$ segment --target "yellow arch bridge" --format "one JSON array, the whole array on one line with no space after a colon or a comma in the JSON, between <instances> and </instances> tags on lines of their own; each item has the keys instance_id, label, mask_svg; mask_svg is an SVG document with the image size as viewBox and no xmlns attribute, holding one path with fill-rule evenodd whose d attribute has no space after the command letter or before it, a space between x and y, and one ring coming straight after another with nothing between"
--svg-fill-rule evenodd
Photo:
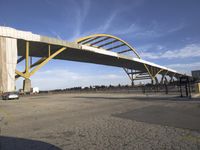
<instances>
[{"instance_id":1,"label":"yellow arch bridge","mask_svg":"<svg viewBox=\"0 0 200 150\"><path fill-rule=\"evenodd\" d=\"M32 76L41 68L51 60L54 59L67 60L83 62L113 66L123 68L133 84L135 80L139 80L150 79L156 83L159 83L157 76L161 74L161 83L165 80L167 75L172 79L176 78L180 78L182 76L188 76L184 74L160 65L149 62L142 59L134 47L133 47L126 42L119 38L111 35L105 34L96 34L84 37L77 40L73 42L69 42L53 38L51 38L31 33L31 32L22 31L7 27L0 27L0 59L1 63L0 70L0 92L13 91L15 86L15 80L21 77L25 78L24 83L24 91L26 92L30 91L30 77ZM15 68L17 64L23 61L25 59L25 66L24 71L20 71ZM32 57L38 58L38 60L34 62L32 61Z\"/></svg>"}]
</instances>

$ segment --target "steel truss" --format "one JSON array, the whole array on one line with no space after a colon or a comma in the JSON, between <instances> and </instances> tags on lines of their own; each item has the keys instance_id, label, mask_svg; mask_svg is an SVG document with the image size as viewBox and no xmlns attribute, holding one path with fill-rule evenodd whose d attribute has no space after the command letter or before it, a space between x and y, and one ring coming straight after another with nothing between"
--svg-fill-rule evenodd
<instances>
[{"instance_id":1,"label":"steel truss","mask_svg":"<svg viewBox=\"0 0 200 150\"><path fill-rule=\"evenodd\" d=\"M101 48L105 50L117 52L119 54L128 54L128 55L132 53L136 58L141 59L135 48L134 48L126 42L119 38L111 35L103 34L96 34L92 35L81 38L75 41L79 44L91 46L97 48ZM159 74L163 75L162 76L160 83L167 82L168 82L166 76L169 76L168 71L148 65L144 63L143 64L146 70L144 71L135 70L133 69L123 68L126 73L131 81L132 87L134 84L134 80L138 80L151 79L153 83L154 83L158 84L159 82L157 76ZM172 75L174 76L170 76L172 80L176 74Z\"/></svg>"},{"instance_id":2,"label":"steel truss","mask_svg":"<svg viewBox=\"0 0 200 150\"><path fill-rule=\"evenodd\" d=\"M68 49L66 47L62 47L57 50L55 51L57 52L51 53L51 46L49 43L48 47L47 54L46 56L41 58L35 62L33 64L32 59L33 58L29 56L30 48L29 50L30 45L29 41L26 41L26 57L24 58L25 57L20 57L17 62L17 64L24 60L25 60L25 70L22 72L21 72L16 69L15 74L16 72L16 74L15 78L18 79L20 77L24 77L22 78L28 79L33 75L41 68L51 60L58 55L64 51Z\"/></svg>"},{"instance_id":3,"label":"steel truss","mask_svg":"<svg viewBox=\"0 0 200 150\"><path fill-rule=\"evenodd\" d=\"M119 38L111 35L105 34L96 34L88 36L87 36L74 41L78 44L82 45L86 45L97 48L115 52L119 54L124 54L129 55L134 54L135 58L141 59L135 48L134 48L126 42ZM61 47L52 53L50 44L48 45L47 54L46 56L41 58L35 62L33 64L32 59L29 55L30 51L30 42L26 40L26 53L25 57L20 57L17 62L18 63L23 62L21 61L25 60L25 68L23 72L16 70L16 79L20 78L18 77L24 77L22 78L28 79L33 75L41 68L51 60L61 53L68 49L65 47ZM123 68L126 73L130 79L133 86L135 80L138 80L151 79L153 82L158 83L157 75L159 74L163 76L162 77L160 83L162 83L167 80L166 76L171 76L171 82L175 76L177 79L176 73L173 75L169 75L167 70L162 69L151 66L147 64L143 63L145 69L144 71L125 68Z\"/></svg>"}]
</instances>

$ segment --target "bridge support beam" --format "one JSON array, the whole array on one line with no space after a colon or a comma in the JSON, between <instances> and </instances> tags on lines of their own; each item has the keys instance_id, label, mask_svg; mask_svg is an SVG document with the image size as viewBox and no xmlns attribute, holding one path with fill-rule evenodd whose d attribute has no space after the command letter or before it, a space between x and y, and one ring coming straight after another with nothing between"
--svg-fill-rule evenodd
<instances>
[{"instance_id":1,"label":"bridge support beam","mask_svg":"<svg viewBox=\"0 0 200 150\"><path fill-rule=\"evenodd\" d=\"M5 37L0 37L0 93L14 91L15 89L15 72L17 61L17 41L18 40Z\"/></svg>"},{"instance_id":2,"label":"bridge support beam","mask_svg":"<svg viewBox=\"0 0 200 150\"><path fill-rule=\"evenodd\" d=\"M62 47L55 52L53 53L51 53L50 45L48 45L48 47L47 56L41 58L37 61L34 63L32 63L31 59L29 59L30 47L30 45L29 41L26 41L26 53L24 59L25 57L25 71L23 72L21 72L17 70L15 70L16 75L17 74L15 77L17 80L19 77L23 77L24 78L23 85L23 90L26 94L27 93L31 91L31 82L30 77L34 74L42 67L46 64L52 59L61 53L65 50L66 50L66 47ZM17 61L20 62L22 58L21 58ZM31 63L29 65L29 60L30 60Z\"/></svg>"}]
</instances>

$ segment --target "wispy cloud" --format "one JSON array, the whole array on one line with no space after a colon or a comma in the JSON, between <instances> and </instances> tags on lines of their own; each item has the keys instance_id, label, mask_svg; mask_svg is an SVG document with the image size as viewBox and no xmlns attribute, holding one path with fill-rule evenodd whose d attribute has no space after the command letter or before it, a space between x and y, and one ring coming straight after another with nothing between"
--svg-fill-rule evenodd
<instances>
[{"instance_id":1,"label":"wispy cloud","mask_svg":"<svg viewBox=\"0 0 200 150\"><path fill-rule=\"evenodd\" d=\"M152 21L149 26L144 26L138 23L133 23L131 24L127 27L125 27L119 30L114 31L114 34L119 35L131 36L135 38L140 39L156 38L168 35L178 31L184 28L185 26L185 24L181 23L178 25L166 27L161 24L160 24L155 21Z\"/></svg>"},{"instance_id":2,"label":"wispy cloud","mask_svg":"<svg viewBox=\"0 0 200 150\"><path fill-rule=\"evenodd\" d=\"M80 1L74 0L70 0L68 1L60 2L61 5L62 3L62 7L63 7L60 15L63 17L64 15L63 21L63 25L67 24L66 25L67 29L65 30L69 30L70 25L72 29L71 31L70 31L72 35L68 35L70 38L67 40L72 41L78 37L80 37L81 36L83 31L82 27L85 21L86 17L87 17L90 10L91 4L91 0L86 0ZM54 36L57 38L62 39L61 36L61 34L56 31L60 29L54 28L56 29L49 29L49 30L53 36ZM52 0L44 0L45 3L52 7L53 7L57 6L56 2ZM71 7L69 10L69 6ZM70 13L72 15L69 15ZM66 15L67 13L68 15Z\"/></svg>"},{"instance_id":3,"label":"wispy cloud","mask_svg":"<svg viewBox=\"0 0 200 150\"><path fill-rule=\"evenodd\" d=\"M80 4L76 2L78 1L73 1L74 6L76 11L75 12L76 16L75 17L76 21L74 27L74 31L73 36L68 40L73 41L78 38L92 34L99 33L105 33L112 34L118 36L130 36L139 39L158 38L178 31L184 28L186 24L182 23L178 24L169 26L163 25L155 21L150 22L148 26L140 23L138 19L138 21L129 22L129 25L121 23L120 27L116 27L115 23L122 19L120 16L123 14L130 13L130 10L134 9L134 7L141 6L144 2L145 1L141 1L141 2L137 0L133 2L129 5L126 5L126 7L120 7L119 9L113 10L111 14L107 14L104 21L98 26L88 31L87 31L81 28L83 27L84 21L87 17L90 10L91 2L87 0L82 2L84 3L80 7Z\"/></svg>"},{"instance_id":4,"label":"wispy cloud","mask_svg":"<svg viewBox=\"0 0 200 150\"><path fill-rule=\"evenodd\" d=\"M200 44L190 44L180 49L173 50L169 50L162 52L158 53L157 51L157 53L153 52L141 52L141 54L142 58L155 59L160 59L164 58L168 59L179 58L185 58L196 57L200 57Z\"/></svg>"},{"instance_id":5,"label":"wispy cloud","mask_svg":"<svg viewBox=\"0 0 200 150\"><path fill-rule=\"evenodd\" d=\"M104 24L97 29L98 33L100 31L103 33L107 32L107 30L111 27L112 23L116 17L119 12L115 12L109 16L109 18L104 22L106 23L102 23Z\"/></svg>"},{"instance_id":6,"label":"wispy cloud","mask_svg":"<svg viewBox=\"0 0 200 150\"><path fill-rule=\"evenodd\" d=\"M107 33L115 35L122 34L127 34L137 30L136 26L137 25L133 24L129 27L124 30L119 29L115 29L114 26L115 21L120 18L119 16L123 13L130 12L128 11L132 9L132 7L128 6L124 7L122 7L119 9L113 10L111 14L106 17L104 21L98 26L97 27L92 29L88 31L85 31L81 32L80 30L80 26L77 26L77 27L76 31L74 35L70 40L71 41L72 41L78 38L89 35L99 33ZM137 6L140 5L144 2L140 2L137 0L133 4ZM83 17L84 18L87 16ZM87 10L89 10L88 8Z\"/></svg>"},{"instance_id":7,"label":"wispy cloud","mask_svg":"<svg viewBox=\"0 0 200 150\"><path fill-rule=\"evenodd\" d=\"M74 72L67 70L63 68L64 69L57 69L42 71L38 71L32 78L32 83L33 87L36 86L43 90L61 88L66 88L70 87L81 86L100 85L108 85L112 84L113 85L124 84L128 84L129 82L129 80L125 73L123 75L119 74L114 74L110 73L106 74L100 74L96 75L90 74L81 74L78 72ZM21 85L22 81L20 80L18 81L17 82L17 87L19 88L23 86Z\"/></svg>"},{"instance_id":8,"label":"wispy cloud","mask_svg":"<svg viewBox=\"0 0 200 150\"><path fill-rule=\"evenodd\" d=\"M64 39L60 37L62 36L57 32L51 29L48 30L50 31L52 35L61 40L62 40Z\"/></svg>"},{"instance_id":9,"label":"wispy cloud","mask_svg":"<svg viewBox=\"0 0 200 150\"><path fill-rule=\"evenodd\" d=\"M105 21L102 25L96 28L79 35L79 37L91 34L98 33L107 33L112 34L118 36L126 36L131 37L129 36L139 39L149 39L162 37L167 35L172 34L184 28L185 26L185 25L181 23L180 25L172 27L162 27L162 25L159 26L157 23L153 22L149 27L145 27L141 25L138 23L132 23L128 26L123 26L123 23L121 28L115 28L115 23L114 21L118 19L119 14L123 12L122 9L121 11L117 11L112 13Z\"/></svg>"},{"instance_id":10,"label":"wispy cloud","mask_svg":"<svg viewBox=\"0 0 200 150\"><path fill-rule=\"evenodd\" d=\"M80 2L82 3L72 0L71 1L72 3L75 11L74 12L75 16L74 31L73 35L72 35L71 39L69 39L70 41L76 39L78 37L80 37L82 30L82 25L84 22L90 10L91 2L90 0L85 0ZM68 11L67 9L66 11Z\"/></svg>"},{"instance_id":11,"label":"wispy cloud","mask_svg":"<svg viewBox=\"0 0 200 150\"><path fill-rule=\"evenodd\" d=\"M167 65L167 67L177 70L181 72L185 72L186 73L191 74L191 70L200 70L200 62L195 62L191 63L186 63L182 64L184 63L177 64L173 64Z\"/></svg>"},{"instance_id":12,"label":"wispy cloud","mask_svg":"<svg viewBox=\"0 0 200 150\"><path fill-rule=\"evenodd\" d=\"M127 28L122 29L117 31L114 31L114 34L117 35L125 35L135 33L139 31L140 29L141 31L141 27L140 27L134 23L132 24Z\"/></svg>"},{"instance_id":13,"label":"wispy cloud","mask_svg":"<svg viewBox=\"0 0 200 150\"><path fill-rule=\"evenodd\" d=\"M191 68L189 69L193 68L200 69L200 62L196 62L192 63L180 64L173 64L167 65L168 67L175 68L185 68L183 69L187 68Z\"/></svg>"},{"instance_id":14,"label":"wispy cloud","mask_svg":"<svg viewBox=\"0 0 200 150\"><path fill-rule=\"evenodd\" d=\"M88 31L85 31L81 33L80 31L80 27L77 28L74 35L73 36L70 40L70 41L74 41L74 40L79 38L82 37L93 34L100 33L104 33L108 32L108 31L112 26L113 22L116 18L119 13L121 13L122 10L116 10L118 11L114 11L101 25L95 28Z\"/></svg>"},{"instance_id":15,"label":"wispy cloud","mask_svg":"<svg viewBox=\"0 0 200 150\"><path fill-rule=\"evenodd\" d=\"M129 5L123 6L119 7L121 8L115 9L107 18L106 17L104 22L102 22L102 25L101 25L95 29L94 29L90 31L89 32L89 33L93 32L98 33L104 33L108 32L106 33L116 34L114 35L119 34L126 34L137 30L138 26L137 28L136 25L134 23L129 26L130 27L123 29L125 30L114 29L114 25L115 23L114 21L118 19L123 19L119 16L121 16L121 14L129 12L136 7L141 6L144 2L144 0L135 0L130 2L129 1Z\"/></svg>"}]
</instances>

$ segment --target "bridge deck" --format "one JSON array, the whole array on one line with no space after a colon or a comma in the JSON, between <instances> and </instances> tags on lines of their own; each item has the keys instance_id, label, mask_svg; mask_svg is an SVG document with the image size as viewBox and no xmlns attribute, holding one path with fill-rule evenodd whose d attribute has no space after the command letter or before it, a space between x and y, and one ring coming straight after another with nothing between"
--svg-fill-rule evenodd
<instances>
[{"instance_id":1,"label":"bridge deck","mask_svg":"<svg viewBox=\"0 0 200 150\"><path fill-rule=\"evenodd\" d=\"M168 75L173 75L175 74L179 76L183 74L176 71L163 66L158 65L141 59L135 58L114 52L109 51L84 45L78 44L74 42L69 42L53 38L51 38L31 33L31 32L20 31L12 28L6 27L0 27L0 36L5 37L7 37L17 39L18 55L19 56L24 56L26 55L26 51L25 42L28 41L30 42L30 51L29 55L33 57L43 57L48 56L48 45L51 45L51 53L52 53L56 52L59 48L63 47L67 47L67 49L60 54L55 57L54 59L68 60L92 63L106 65L119 67L131 69L138 70L146 72L146 69L144 65L145 64L159 71L160 69L165 70L159 73L161 74L165 74L167 70L168 71Z\"/></svg>"}]
</instances>

